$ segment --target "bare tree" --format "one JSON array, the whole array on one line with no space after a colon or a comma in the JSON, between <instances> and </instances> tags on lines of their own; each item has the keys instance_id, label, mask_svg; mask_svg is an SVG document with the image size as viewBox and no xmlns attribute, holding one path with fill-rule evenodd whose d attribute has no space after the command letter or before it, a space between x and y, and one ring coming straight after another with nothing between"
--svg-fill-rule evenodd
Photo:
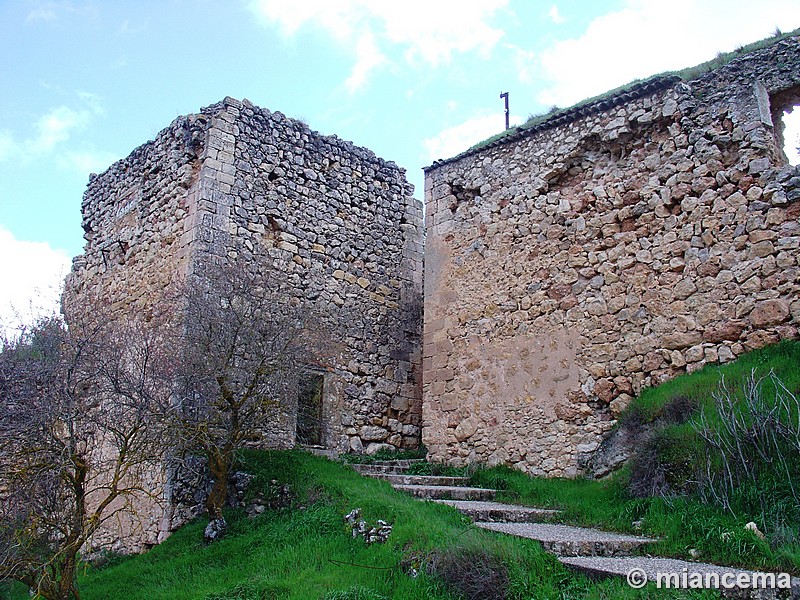
<instances>
[{"instance_id":1,"label":"bare tree","mask_svg":"<svg viewBox=\"0 0 800 600\"><path fill-rule=\"evenodd\" d=\"M268 441L270 428L296 385L298 372L303 365L314 361L312 348L315 337L306 325L305 311L285 288L281 274L263 264L258 270L250 269L242 262L227 261L220 264L208 264L181 286L179 293L183 306L185 323L180 339L179 397L175 407L175 421L187 451L204 455L213 482L206 504L210 523L205 532L206 541L211 541L225 534L226 524L222 512L228 498L228 480L233 468L236 452L248 445Z\"/></svg>"},{"instance_id":2,"label":"bare tree","mask_svg":"<svg viewBox=\"0 0 800 600\"><path fill-rule=\"evenodd\" d=\"M69 329L56 317L43 320L13 343L6 342L0 354L0 579L15 579L29 586L36 597L59 600L79 597L75 576L81 550L107 521L131 509L134 498L152 493L142 487L143 475L159 467L163 440L163 410L170 394L163 368L170 363L159 354L164 327L147 327L139 323L108 323L98 318L86 323L71 323Z\"/></svg>"}]
</instances>

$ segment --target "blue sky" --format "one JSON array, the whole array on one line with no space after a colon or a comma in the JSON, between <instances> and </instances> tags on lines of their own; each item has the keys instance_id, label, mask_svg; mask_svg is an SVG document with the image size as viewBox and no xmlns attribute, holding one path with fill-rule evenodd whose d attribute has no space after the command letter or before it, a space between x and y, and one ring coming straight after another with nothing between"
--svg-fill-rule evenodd
<instances>
[{"instance_id":1,"label":"blue sky","mask_svg":"<svg viewBox=\"0 0 800 600\"><path fill-rule=\"evenodd\" d=\"M0 321L11 322L9 305L26 314L30 304L50 306L64 270L83 245L80 217L81 198L90 172L100 172L153 137L177 116L193 112L228 95L305 120L312 129L351 140L404 167L422 199L422 167L452 155L503 129L502 91L510 92L512 123L556 105L564 107L637 78L692 65L771 34L778 27L787 32L800 26L800 4L795 0L759 0L757 10L752 0L393 0L54 0L0 0L0 316Z\"/></svg>"}]
</instances>

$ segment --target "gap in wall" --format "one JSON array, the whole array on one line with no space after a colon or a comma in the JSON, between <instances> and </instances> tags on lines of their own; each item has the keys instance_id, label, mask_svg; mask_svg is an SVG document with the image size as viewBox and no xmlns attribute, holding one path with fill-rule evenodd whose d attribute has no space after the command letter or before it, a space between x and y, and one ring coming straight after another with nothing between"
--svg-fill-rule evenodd
<instances>
[{"instance_id":1,"label":"gap in wall","mask_svg":"<svg viewBox=\"0 0 800 600\"><path fill-rule=\"evenodd\" d=\"M800 165L800 150L797 148L800 147L800 105L797 105L782 113L782 119L784 126L784 131L783 135L784 141L784 152L788 159L790 165Z\"/></svg>"}]
</instances>

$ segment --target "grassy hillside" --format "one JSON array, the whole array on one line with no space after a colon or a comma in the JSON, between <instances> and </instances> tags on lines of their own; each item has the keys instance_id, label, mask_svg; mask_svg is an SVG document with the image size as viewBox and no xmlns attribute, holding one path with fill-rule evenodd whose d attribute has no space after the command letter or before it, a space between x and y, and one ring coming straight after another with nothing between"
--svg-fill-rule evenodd
<instances>
[{"instance_id":1,"label":"grassy hillside","mask_svg":"<svg viewBox=\"0 0 800 600\"><path fill-rule=\"evenodd\" d=\"M250 493L269 497L277 487L288 483L292 496L291 507L269 509L252 519L239 510L229 512L230 534L223 540L206 547L202 541L203 521L188 524L159 546L140 556L116 557L103 567L87 567L79 582L83 600L250 600L279 599L372 600L387 599L454 600L461 597L525 599L574 598L649 598L651 590L633 590L620 580L593 582L566 569L536 543L476 529L454 509L430 502L418 502L380 481L364 478L347 466L300 452L251 453L243 457L242 468L256 475ZM394 526L387 543L367 545L362 537L353 537L342 517L353 508L360 508L369 524L383 518ZM0 598L28 599L27 591L17 588L0 592ZM462 591L477 588L477 595L462 595ZM687 597L676 593L667 593L661 597Z\"/></svg>"},{"instance_id":2,"label":"grassy hillside","mask_svg":"<svg viewBox=\"0 0 800 600\"><path fill-rule=\"evenodd\" d=\"M496 598L525 599L714 597L675 591L633 590L619 580L591 581L566 569L534 542L499 535L473 527L466 518L447 506L415 500L392 489L387 483L362 477L346 465L297 451L281 452L250 452L241 457L240 468L254 475L246 501L259 496L269 508L252 519L241 509L229 511L230 535L209 547L202 543L203 520L189 524L143 556L114 557L103 567L86 566L79 582L83 600L265 600L342 600ZM800 575L800 508L786 479L761 465L753 482L741 485L724 506L704 490L703 471L708 463L718 470L720 458L706 452L701 432L727 423L719 411L721 383L724 379L731 405L745 433L779 428L782 418L800 423L796 405L786 404L788 411L774 410L775 398L800 391L800 342L787 342L743 356L734 364L707 368L646 391L629 407L619 424L650 432L640 445L650 463L637 458L607 481L536 479L506 468L478 469L472 476L472 484L501 488L501 499L534 505L560 508L562 522L647 534L662 539L650 553L763 569L787 570ZM381 519L394 525L387 542L368 545L362 537L353 537L343 517L356 507L371 525ZM660 472L667 483L656 495L632 494L632 484L642 472ZM0 584L0 600L22 600L29 597L26 589ZM800 451L787 445L782 465L800 469ZM756 377L761 404L749 402L747 382ZM420 465L418 472L449 471L435 466ZM752 520L766 537L744 528ZM752 413L753 408L768 412L767 418Z\"/></svg>"},{"instance_id":3,"label":"grassy hillside","mask_svg":"<svg viewBox=\"0 0 800 600\"><path fill-rule=\"evenodd\" d=\"M711 366L645 391L631 403L618 424L640 441L637 452L627 466L605 481L532 479L504 467L479 471L473 477L474 484L501 488L504 500L562 509L561 521L651 535L662 540L649 550L657 554L760 569L775 569L800 574L800 407L800 342L787 341L745 355L725 366ZM730 456L723 458L721 450L709 444L704 437L720 442ZM734 476L728 494L721 476L728 471ZM764 538L744 527L753 521Z\"/></svg>"}]
</instances>

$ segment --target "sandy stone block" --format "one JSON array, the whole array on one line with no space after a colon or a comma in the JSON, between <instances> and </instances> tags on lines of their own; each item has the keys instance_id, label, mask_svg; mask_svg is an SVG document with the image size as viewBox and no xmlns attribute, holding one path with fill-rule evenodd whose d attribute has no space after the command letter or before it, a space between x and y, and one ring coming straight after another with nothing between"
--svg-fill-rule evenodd
<instances>
[{"instance_id":1,"label":"sandy stone block","mask_svg":"<svg viewBox=\"0 0 800 600\"><path fill-rule=\"evenodd\" d=\"M477 432L478 426L477 418L469 418L459 423L454 432L455 438L460 442L465 441L473 436Z\"/></svg>"},{"instance_id":2,"label":"sandy stone block","mask_svg":"<svg viewBox=\"0 0 800 600\"><path fill-rule=\"evenodd\" d=\"M446 393L441 396L441 400L440 405L442 411L447 412L453 411L457 409L459 405L458 398L457 394L453 393Z\"/></svg>"},{"instance_id":3,"label":"sandy stone block","mask_svg":"<svg viewBox=\"0 0 800 600\"><path fill-rule=\"evenodd\" d=\"M760 328L778 324L789 318L790 312L790 308L788 302L783 299L773 299L757 303L755 307L751 312L748 318L751 324L755 327Z\"/></svg>"},{"instance_id":4,"label":"sandy stone block","mask_svg":"<svg viewBox=\"0 0 800 600\"><path fill-rule=\"evenodd\" d=\"M435 345L437 354L450 354L454 349L454 344L450 338L446 338L440 341L437 341Z\"/></svg>"},{"instance_id":5,"label":"sandy stone block","mask_svg":"<svg viewBox=\"0 0 800 600\"><path fill-rule=\"evenodd\" d=\"M673 350L670 354L670 363L673 367L680 368L686 366L686 360L683 355L679 350Z\"/></svg>"},{"instance_id":6,"label":"sandy stone block","mask_svg":"<svg viewBox=\"0 0 800 600\"><path fill-rule=\"evenodd\" d=\"M744 323L732 321L727 321L706 328L703 332L703 340L710 343L718 343L724 341L735 341L739 339L744 329Z\"/></svg>"},{"instance_id":7,"label":"sandy stone block","mask_svg":"<svg viewBox=\"0 0 800 600\"><path fill-rule=\"evenodd\" d=\"M298 247L295 245L285 241L281 241L276 244L277 248L296 254L298 251Z\"/></svg>"},{"instance_id":8,"label":"sandy stone block","mask_svg":"<svg viewBox=\"0 0 800 600\"><path fill-rule=\"evenodd\" d=\"M436 372L432 370L428 373L430 373L430 379L427 375L427 371L424 380L427 381L433 380L430 389L430 394L435 397L439 397L446 393L446 381L439 381L434 379Z\"/></svg>"},{"instance_id":9,"label":"sandy stone block","mask_svg":"<svg viewBox=\"0 0 800 600\"><path fill-rule=\"evenodd\" d=\"M670 350L680 349L695 345L702 341L702 337L701 333L692 331L694 332L676 333L667 334L663 338L663 347Z\"/></svg>"},{"instance_id":10,"label":"sandy stone block","mask_svg":"<svg viewBox=\"0 0 800 600\"><path fill-rule=\"evenodd\" d=\"M750 241L754 244L767 240L771 241L776 239L778 237L777 233L771 230L767 229L761 230L754 230L749 233L749 237Z\"/></svg>"},{"instance_id":11,"label":"sandy stone block","mask_svg":"<svg viewBox=\"0 0 800 600\"><path fill-rule=\"evenodd\" d=\"M453 379L455 374L453 369L449 367L441 368L436 371L436 380L445 382L449 381Z\"/></svg>"},{"instance_id":12,"label":"sandy stone block","mask_svg":"<svg viewBox=\"0 0 800 600\"><path fill-rule=\"evenodd\" d=\"M691 279L686 278L679 281L673 288L673 292L676 298L683 300L687 298L697 291L697 287L694 281Z\"/></svg>"},{"instance_id":13,"label":"sandy stone block","mask_svg":"<svg viewBox=\"0 0 800 600\"><path fill-rule=\"evenodd\" d=\"M774 253L775 249L773 244L770 240L766 240L754 244L750 247L749 252L750 257L757 257L762 258Z\"/></svg>"},{"instance_id":14,"label":"sandy stone block","mask_svg":"<svg viewBox=\"0 0 800 600\"><path fill-rule=\"evenodd\" d=\"M446 367L449 361L449 358L447 354L439 353L434 353L432 357L432 363L434 368L441 368Z\"/></svg>"}]
</instances>

